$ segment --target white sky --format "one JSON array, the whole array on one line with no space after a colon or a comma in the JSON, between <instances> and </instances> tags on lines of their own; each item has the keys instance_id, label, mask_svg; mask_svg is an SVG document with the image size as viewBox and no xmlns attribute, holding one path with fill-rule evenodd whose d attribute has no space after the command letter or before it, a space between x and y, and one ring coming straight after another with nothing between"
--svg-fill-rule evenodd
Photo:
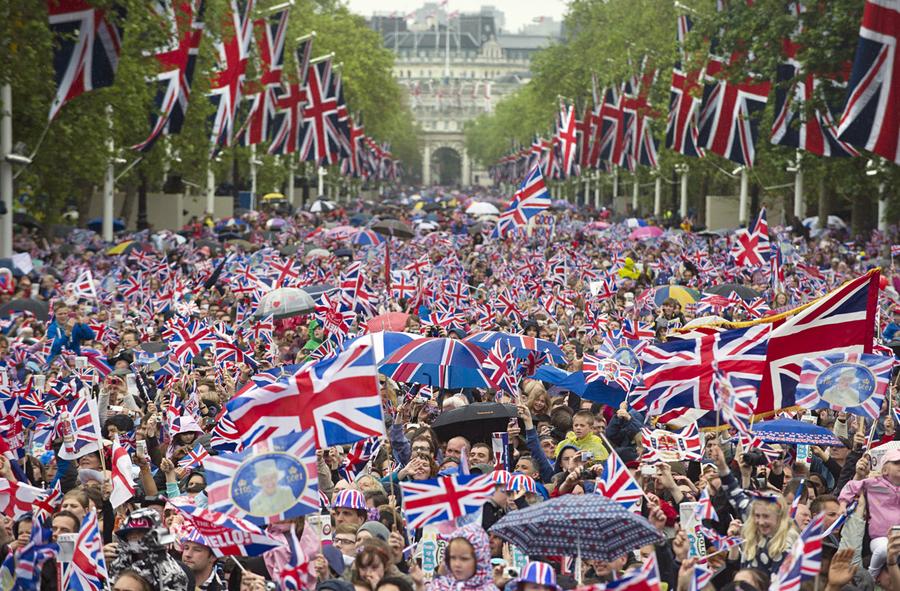
<instances>
[{"instance_id":1,"label":"white sky","mask_svg":"<svg viewBox=\"0 0 900 591\"><path fill-rule=\"evenodd\" d=\"M549 16L560 22L565 12L566 4L565 0L448 0L446 10L451 12L457 10L463 13L480 11L483 5L493 6L503 12L506 20L505 29L510 32L517 32L521 26L532 22L533 18L541 16ZM368 17L376 12L382 14L396 11L406 14L424 5L424 0L347 0L349 6L352 11Z\"/></svg>"}]
</instances>

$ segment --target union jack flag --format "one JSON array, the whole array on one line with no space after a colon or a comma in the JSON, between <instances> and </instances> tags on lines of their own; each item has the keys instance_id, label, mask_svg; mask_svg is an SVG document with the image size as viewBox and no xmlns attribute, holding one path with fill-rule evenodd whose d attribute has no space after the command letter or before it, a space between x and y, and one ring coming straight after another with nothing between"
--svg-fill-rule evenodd
<instances>
[{"instance_id":1,"label":"union jack flag","mask_svg":"<svg viewBox=\"0 0 900 591\"><path fill-rule=\"evenodd\" d=\"M99 424L99 415L95 400L91 397L79 397L68 403L65 412L60 414L57 425L57 431L62 437L64 442L58 453L60 458L72 460L92 452L100 450L100 444L101 430Z\"/></svg>"},{"instance_id":2,"label":"union jack flag","mask_svg":"<svg viewBox=\"0 0 900 591\"><path fill-rule=\"evenodd\" d=\"M170 327L171 332L164 335L172 352L181 364L189 363L195 356L200 354L203 350L213 346L217 340L214 330L204 322L197 319L185 324L181 319L177 319Z\"/></svg>"},{"instance_id":3,"label":"union jack flag","mask_svg":"<svg viewBox=\"0 0 900 591\"><path fill-rule=\"evenodd\" d=\"M718 521L719 518L709 495L708 490L704 487L701 492L696 506L694 509L694 516L698 521L707 520Z\"/></svg>"},{"instance_id":4,"label":"union jack flag","mask_svg":"<svg viewBox=\"0 0 900 591\"><path fill-rule=\"evenodd\" d=\"M639 510L639 504L643 496L643 491L632 476L625 465L614 450L609 450L610 454L605 461L602 475L597 479L595 492L623 505L628 510L635 511Z\"/></svg>"},{"instance_id":5,"label":"union jack flag","mask_svg":"<svg viewBox=\"0 0 900 591\"><path fill-rule=\"evenodd\" d=\"M357 477L375 458L378 454L381 448L381 437L372 437L360 440L351 445L339 469L339 474L349 482L354 482Z\"/></svg>"},{"instance_id":6,"label":"union jack flag","mask_svg":"<svg viewBox=\"0 0 900 591\"><path fill-rule=\"evenodd\" d=\"M518 386L516 378L516 363L515 358L507 342L503 339L497 339L489 351L483 365L490 383L495 384L499 388L507 392L515 398L518 393Z\"/></svg>"},{"instance_id":7,"label":"union jack flag","mask_svg":"<svg viewBox=\"0 0 900 591\"><path fill-rule=\"evenodd\" d=\"M44 527L44 520L40 518L35 518L32 528L29 542L20 552L9 552L0 569L0 577L5 584L10 583L9 589L37 589L43 564L48 558L56 558L58 554L58 544L50 542L52 533L49 528Z\"/></svg>"},{"instance_id":8,"label":"union jack flag","mask_svg":"<svg viewBox=\"0 0 900 591\"><path fill-rule=\"evenodd\" d=\"M260 76L255 85L249 85L245 90L253 90L245 97L251 104L247 118L239 134L242 145L256 145L267 139L269 134L268 127L275 114L275 94L281 82L284 54L284 46L288 22L289 10L285 9L271 14L268 19L255 19L254 24L258 53L260 60Z\"/></svg>"},{"instance_id":9,"label":"union jack flag","mask_svg":"<svg viewBox=\"0 0 900 591\"><path fill-rule=\"evenodd\" d=\"M265 439L271 436L301 429L315 429L317 445L322 448L356 441L362 438L385 435L374 355L369 344L363 339L352 343L337 356L303 367L285 383L276 383L254 387L232 399L226 404L229 416L240 433L245 446Z\"/></svg>"},{"instance_id":10,"label":"union jack flag","mask_svg":"<svg viewBox=\"0 0 900 591\"><path fill-rule=\"evenodd\" d=\"M795 394L795 405L812 410L829 408L866 417L872 420L877 420L888 388L895 359L880 355L853 353L844 353L804 359Z\"/></svg>"},{"instance_id":11,"label":"union jack flag","mask_svg":"<svg viewBox=\"0 0 900 591\"><path fill-rule=\"evenodd\" d=\"M756 414L768 413L795 405L795 391L800 378L803 360L828 354L849 353L870 353L874 335L880 272L875 269L868 273L847 283L786 319L776 323L768 339L763 377L759 390L756 408Z\"/></svg>"},{"instance_id":12,"label":"union jack flag","mask_svg":"<svg viewBox=\"0 0 900 591\"><path fill-rule=\"evenodd\" d=\"M740 228L735 234L736 241L731 254L738 266L759 267L765 265L771 255L771 251L765 206L760 211L750 230Z\"/></svg>"},{"instance_id":13,"label":"union jack flag","mask_svg":"<svg viewBox=\"0 0 900 591\"><path fill-rule=\"evenodd\" d=\"M684 44L687 34L692 28L692 22L689 16L681 15L677 21L677 39L682 55L673 68L672 79L670 90L670 100L666 134L666 147L686 156L701 157L705 155L699 144L699 133L697 125L697 120L700 104L700 99L697 95L700 87L699 82L699 71L685 71L682 66L684 59Z\"/></svg>"},{"instance_id":14,"label":"union jack flag","mask_svg":"<svg viewBox=\"0 0 900 591\"><path fill-rule=\"evenodd\" d=\"M203 461L210 455L202 443L197 443L193 448L188 450L186 455L178 462L178 467L184 469L190 469L195 466L202 465Z\"/></svg>"},{"instance_id":15,"label":"union jack flag","mask_svg":"<svg viewBox=\"0 0 900 591\"><path fill-rule=\"evenodd\" d=\"M557 120L558 124L558 128L556 132L556 136L560 149L560 174L561 178L567 178L573 174L574 170L577 145L577 139L574 106L570 105L561 105Z\"/></svg>"},{"instance_id":16,"label":"union jack flag","mask_svg":"<svg viewBox=\"0 0 900 591\"><path fill-rule=\"evenodd\" d=\"M848 89L846 104L838 128L839 139L855 146L866 149L894 162L900 164L900 62L895 54L900 34L900 5L894 0L866 0L856 53Z\"/></svg>"},{"instance_id":17,"label":"union jack flag","mask_svg":"<svg viewBox=\"0 0 900 591\"><path fill-rule=\"evenodd\" d=\"M319 507L315 436L311 430L302 430L280 437L273 437L257 443L237 453L228 453L205 458L203 462L209 483L206 489L209 509L233 517L247 520L259 526L269 522L287 519L317 511ZM300 466L292 465L288 473L281 476L277 484L294 483L290 491L294 498L294 503L281 509L275 514L260 515L254 514L250 500L261 485L246 479L255 472L244 467L267 461L264 456L290 455ZM279 472L282 468L272 460ZM297 490L300 482L303 490Z\"/></svg>"},{"instance_id":18,"label":"union jack flag","mask_svg":"<svg viewBox=\"0 0 900 591\"><path fill-rule=\"evenodd\" d=\"M268 536L254 524L246 520L229 516L191 504L171 503L185 519L188 534L182 541L191 541L209 547L215 556L258 556L274 548L282 546L280 542Z\"/></svg>"},{"instance_id":19,"label":"union jack flag","mask_svg":"<svg viewBox=\"0 0 900 591\"><path fill-rule=\"evenodd\" d=\"M211 153L215 154L221 147L232 145L236 116L241 97L252 34L252 22L250 17L252 13L255 0L230 0L228 12L228 20L225 26L224 38L215 43L218 59L218 70L211 82L209 98L216 108L216 112L212 118Z\"/></svg>"},{"instance_id":20,"label":"union jack flag","mask_svg":"<svg viewBox=\"0 0 900 591\"><path fill-rule=\"evenodd\" d=\"M493 234L494 238L503 236L513 227L524 227L530 219L542 211L550 207L551 199L545 184L542 169L538 165L530 171L522 183L505 210L501 215Z\"/></svg>"},{"instance_id":21,"label":"union jack flag","mask_svg":"<svg viewBox=\"0 0 900 591\"><path fill-rule=\"evenodd\" d=\"M675 433L659 429L650 430L646 428L642 428L642 443L647 450L642 458L651 461L679 461L684 460L701 461L703 452L703 442L699 434L697 423L691 421L681 432Z\"/></svg>"},{"instance_id":22,"label":"union jack flag","mask_svg":"<svg viewBox=\"0 0 900 591\"><path fill-rule=\"evenodd\" d=\"M657 167L658 151L657 144L650 128L651 116L651 109L648 98L652 86L655 81L658 70L651 68L647 68L645 58L641 75L629 81L624 87L622 106L622 111L624 127L624 166L633 172L638 164L653 167Z\"/></svg>"},{"instance_id":23,"label":"union jack flag","mask_svg":"<svg viewBox=\"0 0 900 591\"><path fill-rule=\"evenodd\" d=\"M165 22L169 30L167 44L155 50L154 57L160 66L160 73L155 76L148 78L148 82L156 86L155 106L150 115L150 132L147 138L131 148L140 151L148 151L162 134L176 134L181 131L186 115L199 47L204 29L203 17L204 0L191 0L178 3L158 0L153 5L154 9ZM127 282L131 276L126 276Z\"/></svg>"},{"instance_id":24,"label":"union jack flag","mask_svg":"<svg viewBox=\"0 0 900 591\"><path fill-rule=\"evenodd\" d=\"M780 590L795 591L799 590L803 580L817 577L821 568L822 556L822 545L825 535L823 531L824 513L820 513L809 522L796 541L773 579L771 588L776 588Z\"/></svg>"},{"instance_id":25,"label":"union jack flag","mask_svg":"<svg viewBox=\"0 0 900 591\"><path fill-rule=\"evenodd\" d=\"M456 519L477 512L492 495L495 487L490 474L472 476L468 475L445 476L434 479L404 482L400 483L403 505L403 512L407 520L407 528L414 529Z\"/></svg>"},{"instance_id":26,"label":"union jack flag","mask_svg":"<svg viewBox=\"0 0 900 591\"><path fill-rule=\"evenodd\" d=\"M73 558L65 572L64 588L68 590L81 591L102 591L107 583L108 575L103 550L103 543L99 528L96 512L90 511L83 519L75 544Z\"/></svg>"},{"instance_id":27,"label":"union jack flag","mask_svg":"<svg viewBox=\"0 0 900 591\"><path fill-rule=\"evenodd\" d=\"M689 591L700 591L706 588L711 583L713 576L713 572L708 569L704 564L697 563L693 566L690 584Z\"/></svg>"},{"instance_id":28,"label":"union jack flag","mask_svg":"<svg viewBox=\"0 0 900 591\"><path fill-rule=\"evenodd\" d=\"M279 571L280 585L287 591L300 591L316 587L316 573L312 563L308 558L302 548L296 532L296 527L292 527L288 541L290 553L290 558L287 565Z\"/></svg>"},{"instance_id":29,"label":"union jack flag","mask_svg":"<svg viewBox=\"0 0 900 591\"><path fill-rule=\"evenodd\" d=\"M125 9L117 4L110 10L96 8L86 0L47 0L50 29L55 38L53 46L53 67L57 90L49 112L49 120L53 120L65 103L91 90L111 86L114 81L121 50L122 25L125 18Z\"/></svg>"},{"instance_id":30,"label":"union jack flag","mask_svg":"<svg viewBox=\"0 0 900 591\"><path fill-rule=\"evenodd\" d=\"M753 404L756 397L756 387L752 385L740 385L735 387L720 371L716 371L714 377L714 390L718 400L718 407L724 419L741 434L750 435L750 429L749 425L752 418L754 408Z\"/></svg>"},{"instance_id":31,"label":"union jack flag","mask_svg":"<svg viewBox=\"0 0 900 591\"><path fill-rule=\"evenodd\" d=\"M584 357L582 370L585 374L585 383L589 384L599 380L607 384L615 383L619 386L627 393L630 389L635 376L635 371L634 369L611 358L602 358L585 353Z\"/></svg>"},{"instance_id":32,"label":"union jack flag","mask_svg":"<svg viewBox=\"0 0 900 591\"><path fill-rule=\"evenodd\" d=\"M661 580L657 561L655 553L651 552L648 557L642 565L634 567L626 571L616 579L598 587L604 591L661 591Z\"/></svg>"},{"instance_id":33,"label":"union jack flag","mask_svg":"<svg viewBox=\"0 0 900 591\"><path fill-rule=\"evenodd\" d=\"M281 92L276 98L275 106L276 110L275 117L272 127L274 131L269 149L269 154L283 154L296 152L299 148L302 126L302 109L307 97L305 88L314 34L301 37L297 43L297 69L295 73L295 81L282 84Z\"/></svg>"},{"instance_id":34,"label":"union jack flag","mask_svg":"<svg viewBox=\"0 0 900 591\"><path fill-rule=\"evenodd\" d=\"M299 152L301 160L323 164L334 164L340 149L336 128L337 122L338 102L334 92L332 63L330 57L311 62L305 88L306 102L302 109L302 123Z\"/></svg>"},{"instance_id":35,"label":"union jack flag","mask_svg":"<svg viewBox=\"0 0 900 591\"><path fill-rule=\"evenodd\" d=\"M624 125L622 107L622 98L616 88L610 87L604 91L602 104L600 110L601 125L598 129L600 138L595 138L595 142L597 158L592 164L597 167L603 162L619 166L623 164L624 146Z\"/></svg>"},{"instance_id":36,"label":"union jack flag","mask_svg":"<svg viewBox=\"0 0 900 591\"><path fill-rule=\"evenodd\" d=\"M659 344L650 344L640 352L643 371L643 384L635 390L640 395L631 403L637 410L646 410L654 414L680 407L715 410L713 391L713 378L716 371L721 371L726 378L742 379L749 383L759 383L764 370L770 327L764 324L750 327L725 331L693 339L675 340Z\"/></svg>"},{"instance_id":37,"label":"union jack flag","mask_svg":"<svg viewBox=\"0 0 900 591\"><path fill-rule=\"evenodd\" d=\"M229 340L223 339L217 339L214 344L215 356L215 360L217 364L245 364L255 370L258 366L256 360L246 351L237 344Z\"/></svg>"}]
</instances>

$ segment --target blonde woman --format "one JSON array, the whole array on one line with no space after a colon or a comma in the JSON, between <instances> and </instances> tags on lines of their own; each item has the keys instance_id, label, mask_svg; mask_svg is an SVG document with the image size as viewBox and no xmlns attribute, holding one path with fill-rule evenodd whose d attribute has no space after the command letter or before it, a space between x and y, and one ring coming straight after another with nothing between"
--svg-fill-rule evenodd
<instances>
[{"instance_id":1,"label":"blonde woman","mask_svg":"<svg viewBox=\"0 0 900 591\"><path fill-rule=\"evenodd\" d=\"M546 415L550 413L551 407L551 400L546 390L539 380L526 380L523 388L527 398L526 404L531 412L532 416L542 414Z\"/></svg>"}]
</instances>

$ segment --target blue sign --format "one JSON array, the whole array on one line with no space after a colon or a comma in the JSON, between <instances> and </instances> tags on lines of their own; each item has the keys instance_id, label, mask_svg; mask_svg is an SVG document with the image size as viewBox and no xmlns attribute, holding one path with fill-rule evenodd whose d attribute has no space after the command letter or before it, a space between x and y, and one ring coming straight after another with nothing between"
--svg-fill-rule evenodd
<instances>
[{"instance_id":1,"label":"blue sign","mask_svg":"<svg viewBox=\"0 0 900 591\"><path fill-rule=\"evenodd\" d=\"M611 357L622 366L629 367L637 371L640 371L641 367L639 359L632 348L623 346L616 349Z\"/></svg>"}]
</instances>

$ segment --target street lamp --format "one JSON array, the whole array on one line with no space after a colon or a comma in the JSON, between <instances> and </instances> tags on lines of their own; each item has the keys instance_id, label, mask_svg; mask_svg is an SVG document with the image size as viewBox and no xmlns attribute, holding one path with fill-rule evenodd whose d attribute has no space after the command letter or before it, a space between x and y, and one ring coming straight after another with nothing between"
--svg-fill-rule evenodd
<instances>
[{"instance_id":1,"label":"street lamp","mask_svg":"<svg viewBox=\"0 0 900 591\"><path fill-rule=\"evenodd\" d=\"M878 229L882 232L886 232L888 227L887 214L887 199L885 195L885 185L884 174L887 168L885 159L879 157L876 159L869 159L866 164L866 175L872 177L878 176L880 180L878 187L879 194L878 199Z\"/></svg>"},{"instance_id":2,"label":"street lamp","mask_svg":"<svg viewBox=\"0 0 900 591\"><path fill-rule=\"evenodd\" d=\"M688 213L688 178L689 166L685 163L675 165L675 170L679 173L681 186L680 197L680 202L679 213L682 219L686 218Z\"/></svg>"}]
</instances>

